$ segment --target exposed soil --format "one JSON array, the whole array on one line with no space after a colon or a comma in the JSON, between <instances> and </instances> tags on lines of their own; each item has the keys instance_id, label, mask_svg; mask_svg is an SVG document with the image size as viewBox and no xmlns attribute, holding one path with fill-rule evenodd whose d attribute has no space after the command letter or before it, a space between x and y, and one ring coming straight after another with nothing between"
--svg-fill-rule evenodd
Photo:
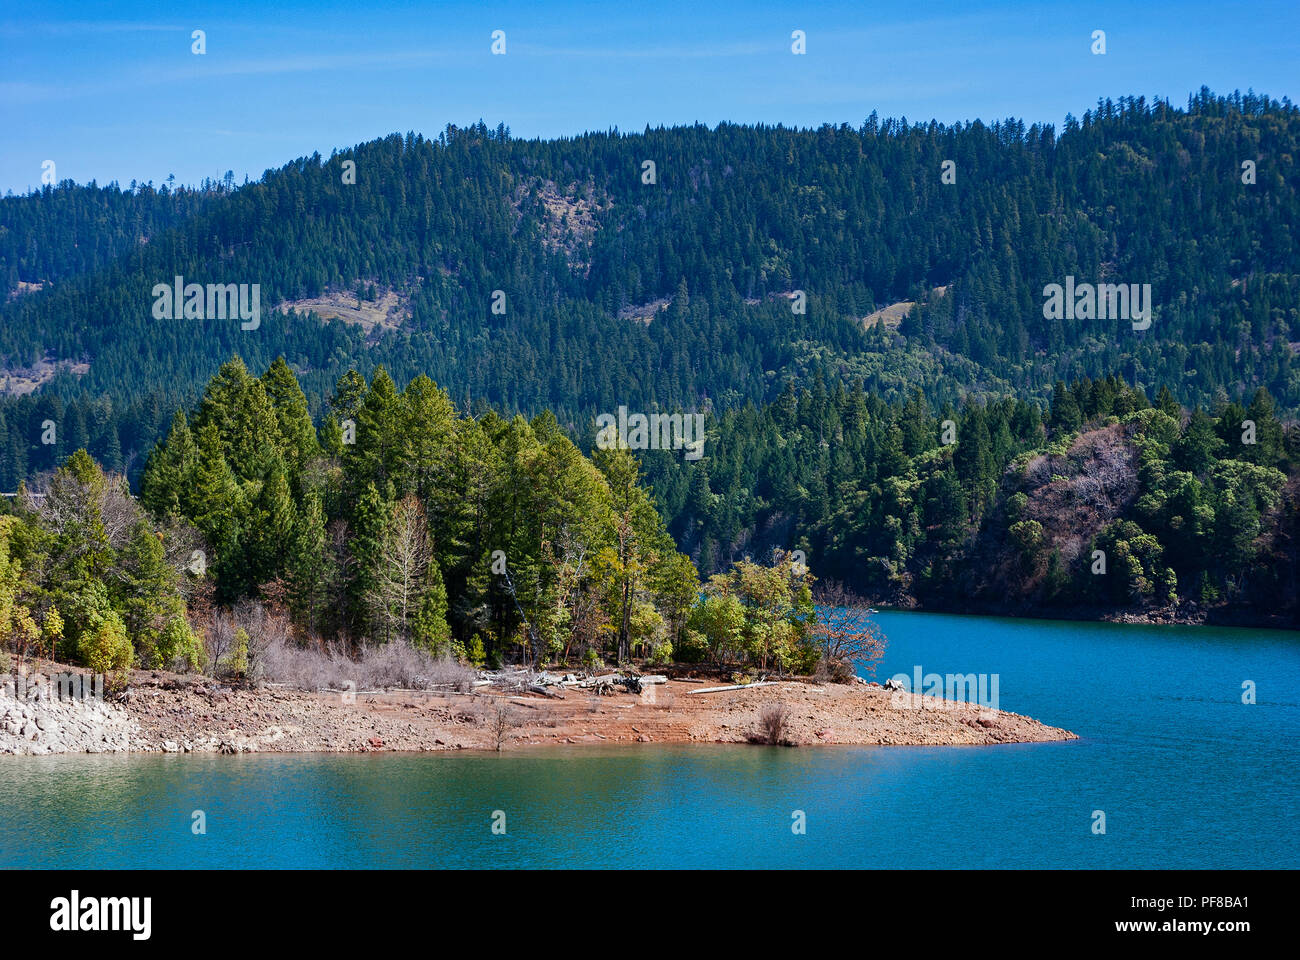
<instances>
[{"instance_id":1,"label":"exposed soil","mask_svg":"<svg viewBox=\"0 0 1300 960\"><path fill-rule=\"evenodd\" d=\"M314 313L324 320L339 319L346 323L359 325L368 337L376 335L376 327L380 332L399 329L410 316L409 297L393 290L380 288L377 292L377 301L357 301L355 291L330 291L319 297L283 302L275 308L301 314Z\"/></svg>"},{"instance_id":2,"label":"exposed soil","mask_svg":"<svg viewBox=\"0 0 1300 960\"><path fill-rule=\"evenodd\" d=\"M1018 715L969 705L895 693L876 686L782 682L750 689L691 695L706 685L676 680L646 687L644 693L601 695L569 687L562 699L479 691L472 693L408 691L357 693L349 700L343 694L231 687L200 679L158 672L137 674L123 706L140 731L131 749L228 752L495 749L499 729L507 750L527 745L626 742L750 742L759 737L763 711L777 703L787 710L782 739L793 744L969 745L1077 739L1075 734Z\"/></svg>"},{"instance_id":3,"label":"exposed soil","mask_svg":"<svg viewBox=\"0 0 1300 960\"><path fill-rule=\"evenodd\" d=\"M0 395L24 396L33 393L54 378L56 374L62 370L68 370L78 376L84 376L89 370L89 363L55 360L48 356L33 366L29 367L10 369L0 368Z\"/></svg>"}]
</instances>

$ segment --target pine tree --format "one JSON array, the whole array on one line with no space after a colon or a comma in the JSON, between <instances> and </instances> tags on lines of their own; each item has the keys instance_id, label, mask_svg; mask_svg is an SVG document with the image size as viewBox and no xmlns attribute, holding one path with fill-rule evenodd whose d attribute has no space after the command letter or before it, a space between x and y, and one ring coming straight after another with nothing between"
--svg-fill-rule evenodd
<instances>
[{"instance_id":1,"label":"pine tree","mask_svg":"<svg viewBox=\"0 0 1300 960\"><path fill-rule=\"evenodd\" d=\"M396 496L401 480L401 467L404 444L401 400L390 376L380 367L376 372L356 414L356 443L344 447L344 465L354 489L361 489L366 483L374 483L378 490L384 491L392 484L391 496Z\"/></svg>"},{"instance_id":2,"label":"pine tree","mask_svg":"<svg viewBox=\"0 0 1300 960\"><path fill-rule=\"evenodd\" d=\"M158 445L150 455L143 476L141 502L155 516L181 515L183 506L188 509L194 506L190 492L194 487L194 474L197 457L197 449L184 412L178 409L173 417L170 431L166 440Z\"/></svg>"},{"instance_id":3,"label":"pine tree","mask_svg":"<svg viewBox=\"0 0 1300 960\"><path fill-rule=\"evenodd\" d=\"M290 469L291 476L296 479L306 463L320 452L305 396L296 378L282 356L278 357L271 365L261 379L276 416L279 436L283 443L280 452Z\"/></svg>"},{"instance_id":4,"label":"pine tree","mask_svg":"<svg viewBox=\"0 0 1300 960\"><path fill-rule=\"evenodd\" d=\"M246 574L248 587L256 587L287 575L295 534L298 528L296 513L283 463L276 457L271 462L254 504L244 543L248 566Z\"/></svg>"},{"instance_id":5,"label":"pine tree","mask_svg":"<svg viewBox=\"0 0 1300 960\"><path fill-rule=\"evenodd\" d=\"M119 609L128 636L145 666L169 666L158 659L159 640L168 621L174 616L183 614L184 604L177 592L177 574L167 562L161 539L142 518L134 525L130 540L118 558L117 595L115 606Z\"/></svg>"},{"instance_id":6,"label":"pine tree","mask_svg":"<svg viewBox=\"0 0 1300 960\"><path fill-rule=\"evenodd\" d=\"M417 609L412 622L412 637L415 643L440 656L450 651L451 633L447 620L448 604L445 585L437 563L430 561L420 595Z\"/></svg>"},{"instance_id":7,"label":"pine tree","mask_svg":"<svg viewBox=\"0 0 1300 960\"><path fill-rule=\"evenodd\" d=\"M1181 468L1196 474L1207 472L1226 445L1216 434L1214 422L1207 413L1198 406L1194 410L1179 440L1175 443L1173 451L1174 458Z\"/></svg>"},{"instance_id":8,"label":"pine tree","mask_svg":"<svg viewBox=\"0 0 1300 960\"><path fill-rule=\"evenodd\" d=\"M317 491L309 491L305 496L303 506L299 511L287 562L287 573L290 603L297 622L304 627L309 637L320 633L326 619L328 598L337 572L327 549L327 533L322 499Z\"/></svg>"},{"instance_id":9,"label":"pine tree","mask_svg":"<svg viewBox=\"0 0 1300 960\"><path fill-rule=\"evenodd\" d=\"M372 603L379 581L378 572L386 527L391 510L380 495L373 482L369 482L365 486L353 512L348 547L352 564L348 587L349 611L350 619L362 635L373 635L376 620L372 612Z\"/></svg>"},{"instance_id":10,"label":"pine tree","mask_svg":"<svg viewBox=\"0 0 1300 960\"><path fill-rule=\"evenodd\" d=\"M224 456L216 423L209 423L199 430L196 453L191 500L186 515L204 537L218 559L232 557L236 552L241 529L246 521L244 496ZM218 577L225 576L218 570Z\"/></svg>"}]
</instances>

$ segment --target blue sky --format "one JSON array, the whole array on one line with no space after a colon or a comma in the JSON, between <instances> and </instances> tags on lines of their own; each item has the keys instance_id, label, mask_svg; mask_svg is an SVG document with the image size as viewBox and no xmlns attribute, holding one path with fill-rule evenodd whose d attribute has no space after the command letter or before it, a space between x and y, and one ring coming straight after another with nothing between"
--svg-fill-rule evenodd
<instances>
[{"instance_id":1,"label":"blue sky","mask_svg":"<svg viewBox=\"0 0 1300 960\"><path fill-rule=\"evenodd\" d=\"M640 2L416 3L375 0L267 0L257 3L3 1L0 5L0 192L39 187L43 160L55 160L58 179L195 182L233 170L241 182L294 158L410 130L436 135L447 123L504 122L516 136L561 136L596 130L701 122L860 123L869 113L946 121L1015 117L1057 123L1110 95L1167 96L1180 105L1203 84L1220 93L1248 89L1297 100L1300 56L1300 3L1289 2L917 3ZM791 32L806 31L807 55L791 54ZM1106 31L1107 55L1091 54L1091 32ZM506 56L491 55L491 33L506 32ZM195 28L206 31L206 55L190 52Z\"/></svg>"}]
</instances>

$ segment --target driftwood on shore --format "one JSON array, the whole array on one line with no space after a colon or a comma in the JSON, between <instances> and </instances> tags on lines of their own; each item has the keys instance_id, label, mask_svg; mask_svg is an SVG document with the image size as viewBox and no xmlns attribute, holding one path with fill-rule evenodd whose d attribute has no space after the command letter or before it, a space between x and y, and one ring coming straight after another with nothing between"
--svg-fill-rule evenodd
<instances>
[{"instance_id":1,"label":"driftwood on shore","mask_svg":"<svg viewBox=\"0 0 1300 960\"><path fill-rule=\"evenodd\" d=\"M662 684L668 682L668 678L664 675L650 675L640 676L633 673L624 674L615 672L592 677L564 679L559 682L561 686L583 689L617 684L626 686Z\"/></svg>"},{"instance_id":2,"label":"driftwood on shore","mask_svg":"<svg viewBox=\"0 0 1300 960\"><path fill-rule=\"evenodd\" d=\"M697 695L728 691L734 691L752 689L771 685L775 685L777 681L758 681L753 683L743 684L737 684L705 688L695 690L687 691L687 695Z\"/></svg>"},{"instance_id":3,"label":"driftwood on shore","mask_svg":"<svg viewBox=\"0 0 1300 960\"><path fill-rule=\"evenodd\" d=\"M615 687L621 686L629 692L639 694L648 685L669 683L667 675L640 675L633 671L618 671L595 676L581 677L570 673L559 676L543 671L513 670L498 672L481 672L478 679L472 682L472 688L494 687L508 691L534 693L550 699L565 699L565 690L570 688L590 690L601 695L616 693Z\"/></svg>"}]
</instances>

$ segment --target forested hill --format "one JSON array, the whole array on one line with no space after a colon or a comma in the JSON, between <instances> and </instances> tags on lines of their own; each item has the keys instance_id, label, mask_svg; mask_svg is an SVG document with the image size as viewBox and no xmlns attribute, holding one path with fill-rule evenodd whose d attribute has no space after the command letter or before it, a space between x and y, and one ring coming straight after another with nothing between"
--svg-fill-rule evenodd
<instances>
[{"instance_id":1,"label":"forested hill","mask_svg":"<svg viewBox=\"0 0 1300 960\"><path fill-rule=\"evenodd\" d=\"M1149 392L1166 383L1183 404L1243 399L1265 386L1285 415L1300 407L1291 343L1300 277L1295 159L1300 143L1297 107L1252 95L1214 96L1203 90L1184 109L1139 98L1105 102L1059 129L1016 122L918 125L901 120L805 130L729 125L590 134L556 141L518 140L480 124L429 138L394 135L325 157L304 157L249 184L180 191L67 185L0 201L0 360L8 393L41 384L36 394L0 401L0 487L55 464L79 447L137 479L145 453L224 360L237 353L258 370L283 354L303 384L314 416L343 372L384 366L399 385L426 373L455 399L533 414L549 407L572 434L582 436L594 413L616 409L728 409L775 400L787 379L856 383L889 401L918 388L936 404L977 392L1047 400L1055 382L1114 374ZM180 275L186 282L259 284L263 314L257 330L243 330L238 319L155 320L153 288ZM1154 321L1143 331L1125 319L1044 319L1043 288L1067 279L1150 285ZM58 425L56 443L40 442L46 420ZM304 313L272 313L286 301L302 305Z\"/></svg>"},{"instance_id":2,"label":"forested hill","mask_svg":"<svg viewBox=\"0 0 1300 960\"><path fill-rule=\"evenodd\" d=\"M726 568L737 559L796 549L822 583L839 582L870 601L960 611L1079 617L1120 616L1294 626L1300 607L1300 426L1279 422L1270 396L1262 388L1244 405L1226 402L1186 412L1163 387L1153 399L1110 377L1058 385L1045 409L1013 397L934 408L918 395L900 404L818 380L802 390L789 387L768 407L729 411L715 421L706 447L708 455L693 463L661 450L644 454L644 472L679 548L693 557L703 572Z\"/></svg>"}]
</instances>

